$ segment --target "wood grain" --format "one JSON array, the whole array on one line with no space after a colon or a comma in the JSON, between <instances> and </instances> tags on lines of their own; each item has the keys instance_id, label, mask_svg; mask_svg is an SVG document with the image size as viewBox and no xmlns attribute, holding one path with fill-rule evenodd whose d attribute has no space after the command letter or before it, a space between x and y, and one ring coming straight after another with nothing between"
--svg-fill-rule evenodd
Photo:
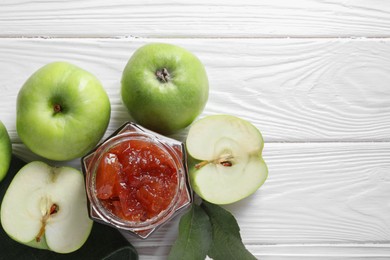
<instances>
[{"instance_id":1,"label":"wood grain","mask_svg":"<svg viewBox=\"0 0 390 260\"><path fill-rule=\"evenodd\" d=\"M378 143L270 143L265 145L264 158L269 168L269 177L265 184L252 196L236 204L225 206L237 219L241 229L241 236L246 246L259 256L268 256L271 260L289 256L293 259L316 257L322 259L342 257L348 259L372 259L385 259L389 256L390 238L390 199L390 143ZM161 228L146 240L140 240L125 234L136 248L144 255L165 255L176 238L179 218L177 218ZM22 144L14 144L14 153L28 161L40 158L30 156ZM66 164L79 168L79 160ZM316 248L322 248L319 252ZM368 243L368 246L361 243Z\"/></svg>"},{"instance_id":2,"label":"wood grain","mask_svg":"<svg viewBox=\"0 0 390 260\"><path fill-rule=\"evenodd\" d=\"M210 80L210 98L201 117L212 114L227 113L245 118L257 126L262 132L266 142L372 142L390 142L390 44L390 40L356 39L234 39L168 39L47 39L37 38L35 39L1 39L0 44L0 118L6 125L14 142L20 142L16 132L15 122L17 93L24 82L35 70L49 62L63 60L73 63L95 74L102 82L110 97L112 108L112 116L107 135L113 132L117 127L130 118L120 99L120 83L122 71L128 59L137 48L148 42L163 41L183 46L197 55L205 65ZM173 136L184 141L186 130Z\"/></svg>"},{"instance_id":3,"label":"wood grain","mask_svg":"<svg viewBox=\"0 0 390 260\"><path fill-rule=\"evenodd\" d=\"M148 37L189 37L194 38L205 37L209 38L232 37L383 37L390 36L390 2L380 0L340 1L334 0L298 0L294 1L284 0L270 0L258 1L254 0L236 1L217 0L211 3L207 0L190 1L159 1L155 0L145 1L134 1L112 0L108 3L104 0L70 1L58 1L6 0L1 2L0 15L0 37L7 37L45 36L54 37L100 37L123 36Z\"/></svg>"},{"instance_id":4,"label":"wood grain","mask_svg":"<svg viewBox=\"0 0 390 260\"><path fill-rule=\"evenodd\" d=\"M349 244L352 249L354 244L368 243L390 245L390 204L389 200L390 194L390 143L381 143L270 143L265 145L264 158L269 168L269 177L265 184L252 196L236 204L225 206L236 217L241 229L242 238L245 244L255 250L256 246L324 244ZM177 236L178 217L153 234L148 240L139 240L129 236L130 241L140 250L160 250L164 251L164 247L169 248ZM35 159L25 152L25 147L20 144L14 144L14 153L28 161ZM79 168L79 161L74 161L71 165Z\"/></svg>"},{"instance_id":5,"label":"wood grain","mask_svg":"<svg viewBox=\"0 0 390 260\"><path fill-rule=\"evenodd\" d=\"M49 161L35 155L22 144L15 127L17 93L24 82L36 69L50 62L61 60L73 63L95 74L102 82L110 98L112 108L111 121L105 137L130 118L119 96L121 73L128 59L137 48L148 42L167 42L183 46L198 56L205 65L210 81L210 97L202 116L224 113L235 115L251 121L264 135L265 145L263 154L269 168L269 177L263 187L250 197L236 204L225 206L238 219L244 244L260 260L390 260L390 12L390 1L378 0L278 0L246 1L220 0L177 1L73 0L3 0L0 4L0 119L8 128L13 144L13 153L27 161L42 160L56 166L67 165L80 168L80 159L67 162ZM145 241L124 234L134 245L140 254L140 259L164 259L177 236L179 218L175 218ZM172 136L184 142L188 128Z\"/></svg>"},{"instance_id":6,"label":"wood grain","mask_svg":"<svg viewBox=\"0 0 390 260\"><path fill-rule=\"evenodd\" d=\"M264 260L318 260L364 260L388 260L390 257L390 245L374 244L315 244L305 245L293 244L285 245L265 245L247 246L247 249L259 259ZM142 248L138 250L144 260L159 260L164 258L170 250L170 247L162 247L158 248ZM205 258L208 260L211 258Z\"/></svg>"},{"instance_id":7,"label":"wood grain","mask_svg":"<svg viewBox=\"0 0 390 260\"><path fill-rule=\"evenodd\" d=\"M265 145L264 158L269 168L269 177L265 184L253 195L242 201L225 207L236 217L241 229L242 238L246 246L286 244L358 244L363 243L390 244L390 203L389 199L390 193L390 143L356 143L286 144L273 143ZM137 248L171 245L177 234L177 219L161 229L145 241L130 239Z\"/></svg>"},{"instance_id":8,"label":"wood grain","mask_svg":"<svg viewBox=\"0 0 390 260\"><path fill-rule=\"evenodd\" d=\"M248 249L255 252L256 256L263 260L299 260L303 259L307 260L311 259L328 260L334 260L338 259L349 260L365 259L368 260L384 260L390 258L390 244L381 245L383 244L354 244L350 245L346 244L316 244L312 245L280 245L258 246L249 246Z\"/></svg>"},{"instance_id":9,"label":"wood grain","mask_svg":"<svg viewBox=\"0 0 390 260\"><path fill-rule=\"evenodd\" d=\"M236 204L225 206L237 219L240 226L242 239L250 251L262 259L386 259L390 254L390 198L390 143L271 143L265 145L264 158L268 165L270 174L265 184L252 196ZM141 254L156 257L166 255L177 236L178 217L159 230L146 240L142 240L126 235ZM15 153L27 160L34 159L23 152L25 148L19 144L14 144ZM73 166L78 167L77 162Z\"/></svg>"}]
</instances>

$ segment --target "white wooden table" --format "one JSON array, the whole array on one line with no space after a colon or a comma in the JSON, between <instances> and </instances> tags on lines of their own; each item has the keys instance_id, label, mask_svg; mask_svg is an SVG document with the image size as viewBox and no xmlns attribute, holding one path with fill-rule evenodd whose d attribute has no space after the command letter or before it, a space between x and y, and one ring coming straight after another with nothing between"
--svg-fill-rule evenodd
<instances>
[{"instance_id":1,"label":"white wooden table","mask_svg":"<svg viewBox=\"0 0 390 260\"><path fill-rule=\"evenodd\" d=\"M243 240L248 249L260 259L390 259L390 0L267 0L263 1L249 0L238 1L222 0L173 1L77 0L1 0L0 5L0 118L9 130L15 154L29 161L42 159L29 152L18 137L15 124L17 93L24 81L37 69L47 63L59 60L69 61L95 74L102 82L110 97L112 108L112 115L107 136L129 118L120 100L119 93L121 73L128 59L135 49L148 42L167 42L183 46L197 55L205 65L210 80L210 97L202 116L223 113L237 115L254 123L262 132L265 140L264 157L269 167L269 178L261 189L248 199L227 207L238 219ZM173 221L145 241L131 239L143 259L163 259L177 235L177 222ZM182 140L185 136L185 131L174 137ZM79 168L78 160L68 163Z\"/></svg>"}]
</instances>

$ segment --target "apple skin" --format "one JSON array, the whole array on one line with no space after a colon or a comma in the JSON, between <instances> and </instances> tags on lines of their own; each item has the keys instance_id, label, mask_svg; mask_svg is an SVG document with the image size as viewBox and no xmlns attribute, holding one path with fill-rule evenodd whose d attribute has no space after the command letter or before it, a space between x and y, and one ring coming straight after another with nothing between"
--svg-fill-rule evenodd
<instances>
[{"instance_id":1,"label":"apple skin","mask_svg":"<svg viewBox=\"0 0 390 260\"><path fill-rule=\"evenodd\" d=\"M12 147L9 135L8 134L7 130L3 123L0 120L0 181L5 177L9 169L12 156Z\"/></svg>"},{"instance_id":2,"label":"apple skin","mask_svg":"<svg viewBox=\"0 0 390 260\"><path fill-rule=\"evenodd\" d=\"M43 162L38 161L34 161L27 164L17 172L7 189L1 204L0 214L2 227L9 237L18 242L34 248L44 249L64 254L78 250L87 240L92 230L93 222L88 216L87 201L83 174L79 170L69 167L52 167ZM48 211L51 210L52 205L56 205L56 212L52 213L46 218ZM41 238L37 242L37 236Z\"/></svg>"},{"instance_id":3,"label":"apple skin","mask_svg":"<svg viewBox=\"0 0 390 260\"><path fill-rule=\"evenodd\" d=\"M198 58L186 49L175 45L163 43L150 43L141 47L132 55L124 69L121 84L121 94L123 102L131 116L137 123L151 130L164 134L171 134L190 125L194 120L203 110L208 99L209 90L208 79L204 66ZM169 73L169 79L165 82L155 74L164 69Z\"/></svg>"},{"instance_id":4,"label":"apple skin","mask_svg":"<svg viewBox=\"0 0 390 260\"><path fill-rule=\"evenodd\" d=\"M202 199L212 203L221 205L235 203L251 195L263 185L268 176L268 169L266 164L262 157L262 153L264 142L260 131L248 121L232 115L211 115L194 122L189 130L186 141L186 146L189 158L188 158L190 182L193 189Z\"/></svg>"},{"instance_id":5,"label":"apple skin","mask_svg":"<svg viewBox=\"0 0 390 260\"><path fill-rule=\"evenodd\" d=\"M24 144L33 152L47 159L59 161L71 160L84 155L94 147L102 138L107 128L110 118L111 108L108 96L100 82L94 75L76 66L66 62L53 62L44 66L29 77L18 93L17 102L17 131Z\"/></svg>"}]
</instances>

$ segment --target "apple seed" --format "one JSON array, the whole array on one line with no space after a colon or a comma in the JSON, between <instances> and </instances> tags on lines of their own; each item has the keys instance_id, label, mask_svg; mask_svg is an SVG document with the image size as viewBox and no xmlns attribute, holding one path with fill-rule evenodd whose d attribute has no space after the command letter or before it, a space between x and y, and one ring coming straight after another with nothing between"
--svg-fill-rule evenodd
<instances>
[{"instance_id":1,"label":"apple seed","mask_svg":"<svg viewBox=\"0 0 390 260\"><path fill-rule=\"evenodd\" d=\"M232 162L228 161L224 161L220 162L221 165L227 167L231 167L232 166Z\"/></svg>"}]
</instances>

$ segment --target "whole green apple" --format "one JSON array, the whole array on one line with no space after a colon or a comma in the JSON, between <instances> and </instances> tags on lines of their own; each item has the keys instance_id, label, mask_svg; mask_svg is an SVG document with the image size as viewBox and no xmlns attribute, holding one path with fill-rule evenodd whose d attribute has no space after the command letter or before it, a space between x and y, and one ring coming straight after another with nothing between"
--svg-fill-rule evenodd
<instances>
[{"instance_id":1,"label":"whole green apple","mask_svg":"<svg viewBox=\"0 0 390 260\"><path fill-rule=\"evenodd\" d=\"M9 135L4 125L0 120L0 181L4 178L8 171L10 165L12 154L12 147Z\"/></svg>"},{"instance_id":2,"label":"whole green apple","mask_svg":"<svg viewBox=\"0 0 390 260\"><path fill-rule=\"evenodd\" d=\"M197 57L187 50L178 46L162 43L152 43L143 46L136 51L129 60L123 72L121 93L123 102L134 120L145 127L163 134L171 134L189 125L203 110L207 101L209 91L207 74L203 65Z\"/></svg>"},{"instance_id":3,"label":"whole green apple","mask_svg":"<svg viewBox=\"0 0 390 260\"><path fill-rule=\"evenodd\" d=\"M84 155L98 143L106 131L109 122L111 109L109 99L99 80L92 74L76 66L66 62L54 62L42 67L28 79L20 90L17 99L17 131L24 144L33 152L48 159L60 161L75 159Z\"/></svg>"}]
</instances>

